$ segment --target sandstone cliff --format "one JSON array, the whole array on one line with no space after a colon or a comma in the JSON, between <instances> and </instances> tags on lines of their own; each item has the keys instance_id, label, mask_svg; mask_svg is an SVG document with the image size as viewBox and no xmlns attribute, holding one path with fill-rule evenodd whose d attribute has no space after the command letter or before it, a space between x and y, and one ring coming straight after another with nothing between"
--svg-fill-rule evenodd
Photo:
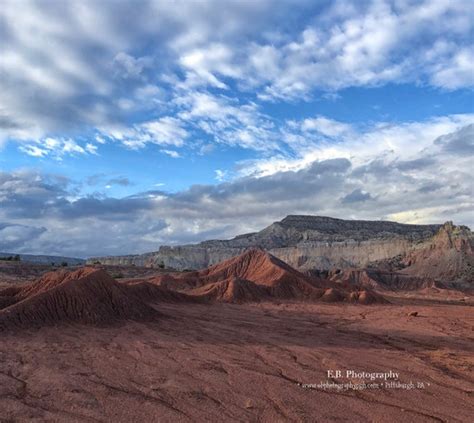
<instances>
[{"instance_id":1,"label":"sandstone cliff","mask_svg":"<svg viewBox=\"0 0 474 423\"><path fill-rule=\"evenodd\" d=\"M431 240L415 247L404 257L401 262L402 268L399 273L411 276L423 276L437 281L450 282L455 284L460 287L468 288L470 283L474 282L474 238L472 233L467 227L459 226L454 226L452 222L447 222Z\"/></svg>"},{"instance_id":2,"label":"sandstone cliff","mask_svg":"<svg viewBox=\"0 0 474 423\"><path fill-rule=\"evenodd\" d=\"M103 264L133 265L155 267L162 266L174 268L179 270L204 268L237 255L249 248L254 247L262 248L301 271L338 269L355 267L359 268L368 266L372 262L387 260L397 256L405 256L416 247L430 241L443 225L412 225L386 221L368 221L335 219L330 217L289 215L280 222L276 222L259 232L241 235L229 240L216 240L206 241L199 244L172 247L162 246L157 252L133 256L90 258L89 263L99 262Z\"/></svg>"}]
</instances>

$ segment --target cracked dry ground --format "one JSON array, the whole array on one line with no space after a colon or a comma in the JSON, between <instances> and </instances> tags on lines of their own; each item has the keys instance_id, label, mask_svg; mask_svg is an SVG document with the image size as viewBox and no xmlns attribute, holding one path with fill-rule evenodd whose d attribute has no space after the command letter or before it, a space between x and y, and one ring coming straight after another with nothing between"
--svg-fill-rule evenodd
<instances>
[{"instance_id":1,"label":"cracked dry ground","mask_svg":"<svg viewBox=\"0 0 474 423\"><path fill-rule=\"evenodd\" d=\"M300 421L305 422L360 421L389 422L394 421L427 422L431 421L468 422L474 414L473 397L473 335L474 315L472 305L415 303L408 305L362 306L292 303L247 305L217 304L213 305L161 304L158 308L167 316L155 323L129 323L107 328L68 326L0 334L0 421L150 422L225 421ZM423 390L388 390L332 392L301 388L298 383L316 383L327 380L327 369L352 369L364 371L397 371L402 382L422 381L431 385ZM418 310L417 318L406 317L411 310Z\"/></svg>"}]
</instances>

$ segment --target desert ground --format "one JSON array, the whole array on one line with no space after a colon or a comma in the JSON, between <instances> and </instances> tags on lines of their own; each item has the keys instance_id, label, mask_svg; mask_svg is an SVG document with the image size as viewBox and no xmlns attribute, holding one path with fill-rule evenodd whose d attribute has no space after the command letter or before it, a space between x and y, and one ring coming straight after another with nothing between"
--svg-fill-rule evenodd
<instances>
[{"instance_id":1,"label":"desert ground","mask_svg":"<svg viewBox=\"0 0 474 423\"><path fill-rule=\"evenodd\" d=\"M404 298L399 298L398 304L365 306L338 304L310 304L298 302L249 304L160 304L156 306L162 314L160 321L147 323L128 322L110 327L71 325L3 333L0 344L0 406L2 422L17 421L137 422L152 421L397 421L426 422L430 421L469 422L474 412L474 345L473 340L474 314L472 305L454 300L450 303L439 301L404 304ZM327 370L350 369L369 372L399 372L401 383L422 382L425 388L403 389L325 390L313 385L328 381ZM415 318L407 315L415 310L419 313ZM352 378L354 386L363 381Z\"/></svg>"},{"instance_id":2,"label":"desert ground","mask_svg":"<svg viewBox=\"0 0 474 423\"><path fill-rule=\"evenodd\" d=\"M327 422L340 421L363 422L469 422L474 414L474 311L472 299L459 292L433 289L422 293L390 293L390 304L374 305L309 303L301 301L276 301L246 304L154 303L161 316L156 321L144 322L129 321L99 326L61 323L55 326L6 330L0 334L0 422L178 422L230 421L297 422ZM345 370L360 372L399 372L400 387L381 387L385 381L376 380L380 386L361 387L363 380L356 376L345 377ZM342 370L343 378L328 377L328 370ZM333 387L317 386L325 382Z\"/></svg>"}]
</instances>

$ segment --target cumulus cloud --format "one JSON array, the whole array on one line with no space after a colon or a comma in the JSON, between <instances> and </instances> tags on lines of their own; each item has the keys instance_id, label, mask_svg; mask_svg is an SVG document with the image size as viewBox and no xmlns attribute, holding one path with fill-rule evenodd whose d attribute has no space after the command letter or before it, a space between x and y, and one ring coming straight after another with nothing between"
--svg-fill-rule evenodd
<instances>
[{"instance_id":1,"label":"cumulus cloud","mask_svg":"<svg viewBox=\"0 0 474 423\"><path fill-rule=\"evenodd\" d=\"M471 46L460 49L454 48L451 53L447 55L447 57L438 58L437 62L431 66L432 72L431 77L431 81L433 85L452 90L464 87L472 87L474 84L474 73L472 70L472 63L474 63L474 47Z\"/></svg>"}]
</instances>

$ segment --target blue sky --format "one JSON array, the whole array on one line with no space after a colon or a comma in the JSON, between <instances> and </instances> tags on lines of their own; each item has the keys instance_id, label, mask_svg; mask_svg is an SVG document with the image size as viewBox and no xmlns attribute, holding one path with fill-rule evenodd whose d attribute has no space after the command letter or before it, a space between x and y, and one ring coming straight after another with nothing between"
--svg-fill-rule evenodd
<instances>
[{"instance_id":1,"label":"blue sky","mask_svg":"<svg viewBox=\"0 0 474 423\"><path fill-rule=\"evenodd\" d=\"M0 249L18 252L77 255L120 254L156 250L159 245L201 241L210 237L227 237L259 229L291 213L320 214L344 218L387 219L413 223L427 223L451 220L461 224L473 225L471 169L473 149L473 25L474 3L468 0L398 1L225 1L85 1L6 1L0 13L0 92Z\"/></svg>"}]
</instances>

